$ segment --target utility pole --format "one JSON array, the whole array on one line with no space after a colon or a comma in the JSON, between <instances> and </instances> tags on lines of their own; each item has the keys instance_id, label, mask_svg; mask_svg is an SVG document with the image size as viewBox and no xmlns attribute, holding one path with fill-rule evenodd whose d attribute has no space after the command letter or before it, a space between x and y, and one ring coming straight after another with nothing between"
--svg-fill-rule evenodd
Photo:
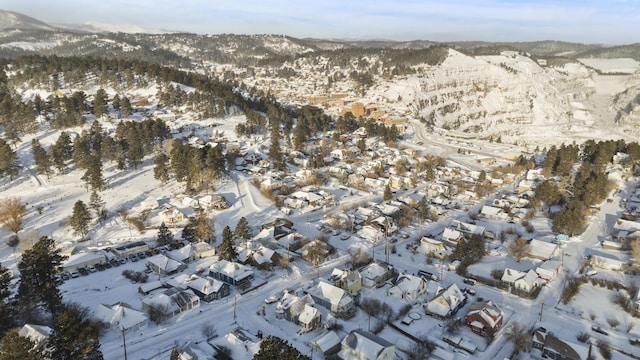
<instances>
[{"instance_id":1,"label":"utility pole","mask_svg":"<svg viewBox=\"0 0 640 360\"><path fill-rule=\"evenodd\" d=\"M124 360L127 360L127 352L126 345L125 330L123 325L121 328L123 340L124 356Z\"/></svg>"},{"instance_id":2,"label":"utility pole","mask_svg":"<svg viewBox=\"0 0 640 360\"><path fill-rule=\"evenodd\" d=\"M542 298L541 306L539 314L539 321L542 321L542 317L544 302L544 295Z\"/></svg>"}]
</instances>

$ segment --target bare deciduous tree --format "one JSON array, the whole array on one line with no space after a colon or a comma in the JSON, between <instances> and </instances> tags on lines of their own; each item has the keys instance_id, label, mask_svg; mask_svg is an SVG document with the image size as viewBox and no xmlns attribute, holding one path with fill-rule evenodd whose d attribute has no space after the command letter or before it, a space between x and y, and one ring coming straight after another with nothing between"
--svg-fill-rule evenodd
<instances>
[{"instance_id":1,"label":"bare deciduous tree","mask_svg":"<svg viewBox=\"0 0 640 360\"><path fill-rule=\"evenodd\" d=\"M508 246L508 251L511 256L518 262L529 254L530 246L527 240L523 238L518 238L518 239L511 241Z\"/></svg>"},{"instance_id":2,"label":"bare deciduous tree","mask_svg":"<svg viewBox=\"0 0 640 360\"><path fill-rule=\"evenodd\" d=\"M22 228L23 219L27 212L26 206L21 202L20 198L16 197L9 197L0 201L0 223L2 227L12 232L17 235L17 234Z\"/></svg>"}]
</instances>

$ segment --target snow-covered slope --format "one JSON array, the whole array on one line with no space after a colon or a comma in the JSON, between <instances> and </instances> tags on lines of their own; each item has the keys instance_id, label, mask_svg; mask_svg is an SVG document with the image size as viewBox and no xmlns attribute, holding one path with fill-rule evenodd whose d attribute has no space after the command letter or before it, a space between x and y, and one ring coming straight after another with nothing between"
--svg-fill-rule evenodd
<instances>
[{"instance_id":1,"label":"snow-covered slope","mask_svg":"<svg viewBox=\"0 0 640 360\"><path fill-rule=\"evenodd\" d=\"M47 30L52 31L55 29L53 27L41 21L31 17L12 11L0 10L0 30L13 29L28 29Z\"/></svg>"}]
</instances>

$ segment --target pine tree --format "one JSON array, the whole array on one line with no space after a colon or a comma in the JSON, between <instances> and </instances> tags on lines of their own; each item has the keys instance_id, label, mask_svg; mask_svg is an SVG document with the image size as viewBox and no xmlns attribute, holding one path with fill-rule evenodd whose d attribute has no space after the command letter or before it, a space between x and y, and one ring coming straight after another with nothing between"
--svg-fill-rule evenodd
<instances>
[{"instance_id":1,"label":"pine tree","mask_svg":"<svg viewBox=\"0 0 640 360\"><path fill-rule=\"evenodd\" d=\"M279 142L280 136L279 121L275 118L270 119L271 123L271 144L268 155L272 163L272 168L279 170L284 170L285 166L282 153Z\"/></svg>"},{"instance_id":2,"label":"pine tree","mask_svg":"<svg viewBox=\"0 0 640 360\"><path fill-rule=\"evenodd\" d=\"M423 219L427 219L429 215L429 208L426 195L425 197L424 195L418 203L416 209L416 211L419 217Z\"/></svg>"},{"instance_id":3,"label":"pine tree","mask_svg":"<svg viewBox=\"0 0 640 360\"><path fill-rule=\"evenodd\" d=\"M13 324L13 318L11 310L9 303L9 299L11 295L10 285L13 277L11 272L6 268L0 265L0 337L4 335L8 330L12 328ZM1 352L1 346L0 349Z\"/></svg>"},{"instance_id":4,"label":"pine tree","mask_svg":"<svg viewBox=\"0 0 640 360\"><path fill-rule=\"evenodd\" d=\"M121 104L122 109L121 111L124 116L127 117L131 115L132 113L132 107L128 97L124 96L126 97L122 98L122 106Z\"/></svg>"},{"instance_id":5,"label":"pine tree","mask_svg":"<svg viewBox=\"0 0 640 360\"><path fill-rule=\"evenodd\" d=\"M62 311L62 297L57 286L57 275L60 271L60 266L67 256L62 256L53 239L44 236L37 241L30 250L26 250L22 255L22 259L18 264L18 269L21 275L21 280L18 289L18 298L22 309L21 313L29 317L31 316L38 305L44 305L51 315L55 317Z\"/></svg>"},{"instance_id":6,"label":"pine tree","mask_svg":"<svg viewBox=\"0 0 640 360\"><path fill-rule=\"evenodd\" d=\"M103 171L102 162L98 155L93 154L86 157L86 169L84 174L81 179L86 183L87 187L93 191L103 191L106 187L106 182L103 175Z\"/></svg>"},{"instance_id":7,"label":"pine tree","mask_svg":"<svg viewBox=\"0 0 640 360\"><path fill-rule=\"evenodd\" d=\"M34 157L34 161L37 174L41 175L45 175L49 178L53 172L51 168L51 160L45 149L42 147L37 139L33 139L31 144Z\"/></svg>"},{"instance_id":8,"label":"pine tree","mask_svg":"<svg viewBox=\"0 0 640 360\"><path fill-rule=\"evenodd\" d=\"M285 360L310 360L310 358L300 353L296 348L292 346L286 341L280 338L273 336L268 336L260 342L260 350L254 355L253 360L270 360L274 359Z\"/></svg>"},{"instance_id":9,"label":"pine tree","mask_svg":"<svg viewBox=\"0 0 640 360\"><path fill-rule=\"evenodd\" d=\"M16 166L17 158L15 152L12 150L10 145L2 139L0 139L0 176L9 175L11 182L18 173L18 167Z\"/></svg>"},{"instance_id":10,"label":"pine tree","mask_svg":"<svg viewBox=\"0 0 640 360\"><path fill-rule=\"evenodd\" d=\"M181 360L181 356L179 352L176 348L173 348L171 352L169 360Z\"/></svg>"},{"instance_id":11,"label":"pine tree","mask_svg":"<svg viewBox=\"0 0 640 360\"><path fill-rule=\"evenodd\" d=\"M18 329L14 329L4 336L0 341L0 360L13 360L17 359L24 360L38 360L46 358L42 350L32 341L28 337L24 337L19 335Z\"/></svg>"},{"instance_id":12,"label":"pine tree","mask_svg":"<svg viewBox=\"0 0 640 360\"><path fill-rule=\"evenodd\" d=\"M91 194L90 199L89 207L95 211L96 215L96 216L101 223L103 219L104 221L105 210L104 208L105 204L104 200L101 198L98 192L94 190Z\"/></svg>"},{"instance_id":13,"label":"pine tree","mask_svg":"<svg viewBox=\"0 0 640 360\"><path fill-rule=\"evenodd\" d=\"M168 228L164 222L162 222L158 230L157 241L158 245L162 246L171 243L174 239L173 234Z\"/></svg>"},{"instance_id":14,"label":"pine tree","mask_svg":"<svg viewBox=\"0 0 640 360\"><path fill-rule=\"evenodd\" d=\"M384 189L384 191L383 198L385 202L388 202L392 200L393 198L393 194L389 185L387 184Z\"/></svg>"},{"instance_id":15,"label":"pine tree","mask_svg":"<svg viewBox=\"0 0 640 360\"><path fill-rule=\"evenodd\" d=\"M186 224L182 231L182 239L188 242L193 243L191 242L196 242L195 230L192 224Z\"/></svg>"},{"instance_id":16,"label":"pine tree","mask_svg":"<svg viewBox=\"0 0 640 360\"><path fill-rule=\"evenodd\" d=\"M241 217L237 224L233 234L233 237L237 239L241 239L246 240L251 238L252 236L252 232L251 227L250 227L248 222L245 217Z\"/></svg>"},{"instance_id":17,"label":"pine tree","mask_svg":"<svg viewBox=\"0 0 640 360\"><path fill-rule=\"evenodd\" d=\"M79 199L74 205L72 214L69 220L69 223L73 230L76 235L79 235L84 238L88 234L91 217L89 210L85 204Z\"/></svg>"},{"instance_id":18,"label":"pine tree","mask_svg":"<svg viewBox=\"0 0 640 360\"><path fill-rule=\"evenodd\" d=\"M213 221L209 220L204 212L199 212L195 219L195 234L196 238L200 241L209 242L215 242L215 234L214 230Z\"/></svg>"},{"instance_id":19,"label":"pine tree","mask_svg":"<svg viewBox=\"0 0 640 360\"><path fill-rule=\"evenodd\" d=\"M57 319L54 329L48 341L48 356L52 359L79 360L103 360L103 355L100 350L99 333L99 325L95 322L89 319L87 310L80 307L71 305L67 307L60 315Z\"/></svg>"},{"instance_id":20,"label":"pine tree","mask_svg":"<svg viewBox=\"0 0 640 360\"><path fill-rule=\"evenodd\" d=\"M237 254L234 247L233 234L228 224L223 230L222 235L222 240L221 244L218 249L219 255L219 259L222 260L233 261L237 258Z\"/></svg>"},{"instance_id":21,"label":"pine tree","mask_svg":"<svg viewBox=\"0 0 640 360\"><path fill-rule=\"evenodd\" d=\"M112 106L115 112L116 111L118 115L118 118L120 118L121 112L120 114L121 107L121 100L119 94L116 93L113 98L112 101Z\"/></svg>"},{"instance_id":22,"label":"pine tree","mask_svg":"<svg viewBox=\"0 0 640 360\"><path fill-rule=\"evenodd\" d=\"M72 142L70 137L67 132L63 131L60 134L56 142L51 150L51 155L53 162L54 166L58 169L59 172L63 172L65 170L66 166L65 162L72 158Z\"/></svg>"},{"instance_id":23,"label":"pine tree","mask_svg":"<svg viewBox=\"0 0 640 360\"><path fill-rule=\"evenodd\" d=\"M105 89L99 88L96 93L94 99L93 105L94 105L93 109L93 113L96 117L100 117L106 114L108 109L107 110L108 99Z\"/></svg>"},{"instance_id":24,"label":"pine tree","mask_svg":"<svg viewBox=\"0 0 640 360\"><path fill-rule=\"evenodd\" d=\"M154 178L157 180L163 185L167 183L170 179L169 174L169 160L168 156L164 153L160 153L155 157Z\"/></svg>"}]
</instances>

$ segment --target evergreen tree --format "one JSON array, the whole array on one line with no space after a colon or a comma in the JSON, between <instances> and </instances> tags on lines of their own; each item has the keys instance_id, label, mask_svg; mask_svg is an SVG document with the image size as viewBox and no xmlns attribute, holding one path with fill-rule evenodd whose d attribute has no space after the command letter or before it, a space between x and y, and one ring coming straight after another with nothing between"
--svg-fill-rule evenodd
<instances>
[{"instance_id":1,"label":"evergreen tree","mask_svg":"<svg viewBox=\"0 0 640 360\"><path fill-rule=\"evenodd\" d=\"M33 139L31 145L32 145L32 149L36 171L37 174L42 175L46 175L48 179L52 173L51 164L51 160L45 149L42 147L37 139Z\"/></svg>"},{"instance_id":2,"label":"evergreen tree","mask_svg":"<svg viewBox=\"0 0 640 360\"><path fill-rule=\"evenodd\" d=\"M0 337L4 335L11 328L13 324L13 319L11 309L9 304L9 300L11 295L10 285L12 278L12 273L6 268L0 265Z\"/></svg>"},{"instance_id":3,"label":"evergreen tree","mask_svg":"<svg viewBox=\"0 0 640 360\"><path fill-rule=\"evenodd\" d=\"M89 207L95 211L96 215L100 222L103 220L106 212L104 208L105 204L104 200L101 198L98 192L94 190L91 194L90 199Z\"/></svg>"},{"instance_id":4,"label":"evergreen tree","mask_svg":"<svg viewBox=\"0 0 640 360\"><path fill-rule=\"evenodd\" d=\"M173 348L171 352L169 360L181 360L181 356L179 351L175 348Z\"/></svg>"},{"instance_id":5,"label":"evergreen tree","mask_svg":"<svg viewBox=\"0 0 640 360\"><path fill-rule=\"evenodd\" d=\"M105 89L99 88L96 93L94 98L93 107L93 113L96 117L100 117L107 114L108 110L107 106L108 102L108 98Z\"/></svg>"},{"instance_id":6,"label":"evergreen tree","mask_svg":"<svg viewBox=\"0 0 640 360\"><path fill-rule=\"evenodd\" d=\"M245 217L241 217L236 225L233 235L234 238L239 239L247 240L252 238L252 232L251 227L250 227L248 222Z\"/></svg>"},{"instance_id":7,"label":"evergreen tree","mask_svg":"<svg viewBox=\"0 0 640 360\"><path fill-rule=\"evenodd\" d=\"M182 239L188 242L193 243L191 242L196 242L195 230L192 224L186 224L182 231Z\"/></svg>"},{"instance_id":8,"label":"evergreen tree","mask_svg":"<svg viewBox=\"0 0 640 360\"><path fill-rule=\"evenodd\" d=\"M117 112L118 116L119 119L121 114L121 112L120 114L121 106L121 100L119 94L116 93L113 98L112 101L112 106L115 112Z\"/></svg>"},{"instance_id":9,"label":"evergreen tree","mask_svg":"<svg viewBox=\"0 0 640 360\"><path fill-rule=\"evenodd\" d=\"M87 157L86 165L86 169L84 174L81 179L86 183L87 187L93 191L103 191L106 187L106 182L103 175L103 171L102 162L97 154L92 154Z\"/></svg>"},{"instance_id":10,"label":"evergreen tree","mask_svg":"<svg viewBox=\"0 0 640 360\"><path fill-rule=\"evenodd\" d=\"M69 223L73 230L76 235L79 235L84 238L88 234L91 217L89 210L85 204L79 199L74 205L72 214L69 220Z\"/></svg>"},{"instance_id":11,"label":"evergreen tree","mask_svg":"<svg viewBox=\"0 0 640 360\"><path fill-rule=\"evenodd\" d=\"M271 125L271 145L269 149L268 155L274 169L281 170L285 170L285 165L282 153L279 142L281 136L280 132L278 119L274 118L270 119Z\"/></svg>"},{"instance_id":12,"label":"evergreen tree","mask_svg":"<svg viewBox=\"0 0 640 360\"><path fill-rule=\"evenodd\" d=\"M51 150L51 157L53 161L54 166L58 169L59 172L63 172L65 170L66 166L65 162L72 158L72 144L70 136L67 132L63 131L60 134L56 142L53 146Z\"/></svg>"},{"instance_id":13,"label":"evergreen tree","mask_svg":"<svg viewBox=\"0 0 640 360\"><path fill-rule=\"evenodd\" d=\"M110 136L106 136L103 141L101 149L101 154L103 159L104 159L111 162L117 159L118 154L117 153L117 144L114 139Z\"/></svg>"},{"instance_id":14,"label":"evergreen tree","mask_svg":"<svg viewBox=\"0 0 640 360\"><path fill-rule=\"evenodd\" d=\"M14 329L4 336L0 341L0 360L14 360L18 359L23 360L40 360L46 358L42 350L32 341L28 337L24 337L19 335L18 329Z\"/></svg>"},{"instance_id":15,"label":"evergreen tree","mask_svg":"<svg viewBox=\"0 0 640 360\"><path fill-rule=\"evenodd\" d=\"M165 245L171 243L174 239L173 234L168 228L164 222L162 222L158 230L157 241L160 246Z\"/></svg>"},{"instance_id":16,"label":"evergreen tree","mask_svg":"<svg viewBox=\"0 0 640 360\"><path fill-rule=\"evenodd\" d=\"M16 166L17 158L15 152L12 150L10 145L2 139L0 139L0 177L2 176L9 175L11 182L18 173L18 167Z\"/></svg>"},{"instance_id":17,"label":"evergreen tree","mask_svg":"<svg viewBox=\"0 0 640 360\"><path fill-rule=\"evenodd\" d=\"M223 230L222 235L222 240L221 244L218 249L219 255L219 259L222 260L233 261L237 258L237 254L234 247L233 234L228 224Z\"/></svg>"},{"instance_id":18,"label":"evergreen tree","mask_svg":"<svg viewBox=\"0 0 640 360\"><path fill-rule=\"evenodd\" d=\"M388 202L392 200L393 198L393 194L389 185L387 184L384 189L383 198L385 202Z\"/></svg>"},{"instance_id":19,"label":"evergreen tree","mask_svg":"<svg viewBox=\"0 0 640 360\"><path fill-rule=\"evenodd\" d=\"M57 286L57 275L60 271L60 266L67 256L62 256L53 239L43 236L34 244L32 248L24 252L21 260L18 264L18 269L21 275L21 280L18 289L18 298L22 309L21 313L26 315L29 319L33 316L37 306L42 305L55 317L62 311L62 297Z\"/></svg>"},{"instance_id":20,"label":"evergreen tree","mask_svg":"<svg viewBox=\"0 0 640 360\"><path fill-rule=\"evenodd\" d=\"M429 207L428 203L427 198L426 196L423 196L420 200L417 205L416 210L418 216L423 219L427 219L429 215Z\"/></svg>"},{"instance_id":21,"label":"evergreen tree","mask_svg":"<svg viewBox=\"0 0 640 360\"><path fill-rule=\"evenodd\" d=\"M164 153L160 153L155 157L154 178L157 180L163 185L167 183L170 179L169 170L169 160L168 156Z\"/></svg>"},{"instance_id":22,"label":"evergreen tree","mask_svg":"<svg viewBox=\"0 0 640 360\"><path fill-rule=\"evenodd\" d=\"M286 341L280 338L273 336L268 336L260 342L260 350L253 356L252 360L270 360L274 359L283 360L310 360L310 358L300 353L296 348L292 346Z\"/></svg>"},{"instance_id":23,"label":"evergreen tree","mask_svg":"<svg viewBox=\"0 0 640 360\"><path fill-rule=\"evenodd\" d=\"M207 218L206 214L203 212L199 212L195 219L195 234L196 238L200 241L209 242L215 242L215 234L213 225L213 221Z\"/></svg>"},{"instance_id":24,"label":"evergreen tree","mask_svg":"<svg viewBox=\"0 0 640 360\"><path fill-rule=\"evenodd\" d=\"M103 355L100 349L99 334L100 328L99 324L89 319L88 311L78 306L67 306L57 319L52 333L48 341L48 356L52 359L79 360L103 360Z\"/></svg>"},{"instance_id":25,"label":"evergreen tree","mask_svg":"<svg viewBox=\"0 0 640 360\"><path fill-rule=\"evenodd\" d=\"M121 111L124 116L127 117L131 115L132 113L132 107L129 98L125 96L126 97L122 98L122 106L121 104L122 109Z\"/></svg>"}]
</instances>

